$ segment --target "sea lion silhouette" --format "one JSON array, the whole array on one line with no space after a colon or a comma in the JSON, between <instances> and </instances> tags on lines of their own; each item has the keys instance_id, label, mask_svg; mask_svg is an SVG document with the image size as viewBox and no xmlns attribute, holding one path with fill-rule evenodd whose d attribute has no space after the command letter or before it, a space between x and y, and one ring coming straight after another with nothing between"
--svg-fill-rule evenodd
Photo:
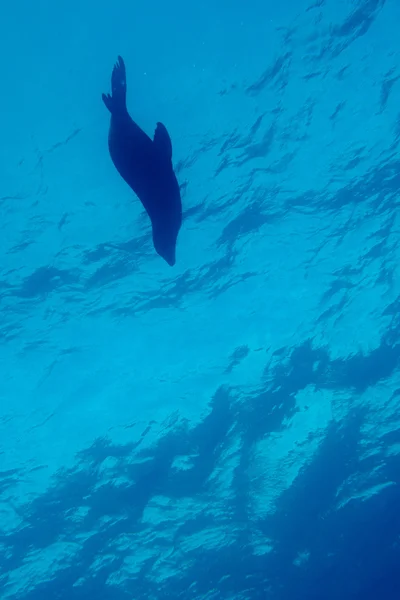
<instances>
[{"instance_id":1,"label":"sea lion silhouette","mask_svg":"<svg viewBox=\"0 0 400 600\"><path fill-rule=\"evenodd\" d=\"M102 98L111 115L108 142L110 156L118 172L139 198L151 220L152 228L153 244L157 253L172 267L176 261L176 243L182 220L182 208L180 190L172 165L172 143L166 127L158 121L153 140L133 121L128 112L126 104L126 71L123 59L119 56L112 72L111 82L112 94L102 94Z\"/></svg>"}]
</instances>

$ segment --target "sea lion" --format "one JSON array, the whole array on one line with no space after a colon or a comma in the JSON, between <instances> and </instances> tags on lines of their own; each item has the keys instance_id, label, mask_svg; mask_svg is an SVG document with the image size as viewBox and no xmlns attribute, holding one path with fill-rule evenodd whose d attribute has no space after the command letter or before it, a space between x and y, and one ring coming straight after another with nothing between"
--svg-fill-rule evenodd
<instances>
[{"instance_id":1,"label":"sea lion","mask_svg":"<svg viewBox=\"0 0 400 600\"><path fill-rule=\"evenodd\" d=\"M182 206L179 186L172 164L172 143L166 127L158 121L153 140L133 121L128 112L126 104L126 71L123 59L119 56L112 72L111 82L112 94L102 94L102 98L111 115L108 142L109 152L114 165L121 176L139 198L151 220L152 228L153 244L157 253L172 267L176 261L176 243L182 220Z\"/></svg>"}]
</instances>

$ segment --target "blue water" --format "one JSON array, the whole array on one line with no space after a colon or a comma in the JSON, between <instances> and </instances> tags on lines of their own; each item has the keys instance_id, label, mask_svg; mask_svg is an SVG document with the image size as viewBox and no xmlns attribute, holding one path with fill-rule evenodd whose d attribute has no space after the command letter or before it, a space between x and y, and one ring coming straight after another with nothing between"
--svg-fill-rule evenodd
<instances>
[{"instance_id":1,"label":"blue water","mask_svg":"<svg viewBox=\"0 0 400 600\"><path fill-rule=\"evenodd\" d=\"M399 207L400 189L400 4L398 0L180 1L17 0L3 4L0 11L1 88L0 195L1 204L0 553L0 598L17 600L247 600L398 599L400 595L400 326ZM184 220L177 247L177 263L172 269L153 250L149 223L141 206L113 167L107 148L109 117L100 95L109 91L111 69L119 53L127 65L129 111L151 137L158 120L166 124L173 142L173 161L182 190Z\"/></svg>"}]
</instances>

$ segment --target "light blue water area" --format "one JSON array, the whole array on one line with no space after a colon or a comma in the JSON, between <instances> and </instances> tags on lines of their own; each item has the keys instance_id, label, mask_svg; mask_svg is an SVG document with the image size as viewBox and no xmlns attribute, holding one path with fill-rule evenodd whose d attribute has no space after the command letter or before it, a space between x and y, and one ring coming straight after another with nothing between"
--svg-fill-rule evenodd
<instances>
[{"instance_id":1,"label":"light blue water area","mask_svg":"<svg viewBox=\"0 0 400 600\"><path fill-rule=\"evenodd\" d=\"M0 6L1 105L0 180L1 313L0 334L0 599L27 600L244 600L399 599L400 550L400 327L399 206L400 166L400 4L398 0L250 0L158 1L16 0ZM177 246L177 264L171 268L154 252L149 222L141 205L114 168L107 147L109 116L100 95L109 91L112 66L120 53L127 64L128 111L151 137L158 120L166 124L173 143L173 162L182 190L184 219Z\"/></svg>"}]
</instances>

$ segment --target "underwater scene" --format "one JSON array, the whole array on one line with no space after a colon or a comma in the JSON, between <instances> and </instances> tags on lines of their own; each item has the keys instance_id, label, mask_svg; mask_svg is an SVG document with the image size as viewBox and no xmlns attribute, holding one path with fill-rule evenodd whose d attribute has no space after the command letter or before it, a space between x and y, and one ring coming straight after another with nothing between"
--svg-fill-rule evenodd
<instances>
[{"instance_id":1,"label":"underwater scene","mask_svg":"<svg viewBox=\"0 0 400 600\"><path fill-rule=\"evenodd\" d=\"M1 85L0 196L0 304L0 600L396 600L400 599L400 0L205 0L197 5L183 0L58 0L3 0L0 10Z\"/></svg>"}]
</instances>

